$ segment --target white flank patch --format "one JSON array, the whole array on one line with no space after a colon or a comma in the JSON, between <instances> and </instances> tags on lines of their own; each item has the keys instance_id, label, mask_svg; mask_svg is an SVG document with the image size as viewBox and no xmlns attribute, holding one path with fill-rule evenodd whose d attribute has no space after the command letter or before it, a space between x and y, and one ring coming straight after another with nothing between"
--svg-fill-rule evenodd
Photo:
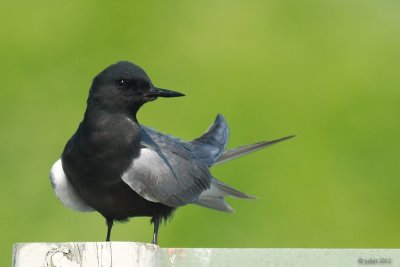
<instances>
[{"instance_id":1,"label":"white flank patch","mask_svg":"<svg viewBox=\"0 0 400 267\"><path fill-rule=\"evenodd\" d=\"M85 212L90 211L94 211L94 209L87 204L79 195L73 187L67 178L63 170L61 159L57 160L51 168L50 177L51 183L54 191L59 200L66 206L77 211Z\"/></svg>"}]
</instances>

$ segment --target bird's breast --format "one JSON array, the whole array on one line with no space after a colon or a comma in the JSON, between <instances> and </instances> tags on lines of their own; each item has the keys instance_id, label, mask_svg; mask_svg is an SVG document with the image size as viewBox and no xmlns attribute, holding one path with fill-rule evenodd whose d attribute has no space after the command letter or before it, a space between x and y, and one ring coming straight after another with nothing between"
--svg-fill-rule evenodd
<instances>
[{"instance_id":1,"label":"bird's breast","mask_svg":"<svg viewBox=\"0 0 400 267\"><path fill-rule=\"evenodd\" d=\"M77 131L66 146L62 156L63 164L68 176L73 180L73 184L83 187L87 184L111 184L119 182L122 174L129 166L133 159L139 155L140 147L140 127L136 124L125 117L114 117L110 116L105 118L100 118L96 121L88 122L83 121Z\"/></svg>"}]
</instances>

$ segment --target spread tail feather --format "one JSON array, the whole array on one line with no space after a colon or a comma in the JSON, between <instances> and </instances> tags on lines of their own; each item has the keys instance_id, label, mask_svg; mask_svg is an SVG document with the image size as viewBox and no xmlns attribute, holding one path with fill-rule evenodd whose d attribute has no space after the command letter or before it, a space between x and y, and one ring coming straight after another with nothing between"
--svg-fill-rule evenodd
<instances>
[{"instance_id":1,"label":"spread tail feather","mask_svg":"<svg viewBox=\"0 0 400 267\"><path fill-rule=\"evenodd\" d=\"M255 197L251 196L239 191L220 181L214 178L213 178L211 182L211 187L207 190L202 192L198 199L194 203L205 207L214 209L226 212L234 212L234 209L225 201L224 196L230 196L239 198L250 199L255 199Z\"/></svg>"},{"instance_id":2,"label":"spread tail feather","mask_svg":"<svg viewBox=\"0 0 400 267\"><path fill-rule=\"evenodd\" d=\"M283 141L294 137L294 135L290 135L292 136L288 136L271 141L264 141L253 144L240 147L231 149L224 151L222 155L214 162L214 165L234 159L248 154L264 148L269 146Z\"/></svg>"}]
</instances>

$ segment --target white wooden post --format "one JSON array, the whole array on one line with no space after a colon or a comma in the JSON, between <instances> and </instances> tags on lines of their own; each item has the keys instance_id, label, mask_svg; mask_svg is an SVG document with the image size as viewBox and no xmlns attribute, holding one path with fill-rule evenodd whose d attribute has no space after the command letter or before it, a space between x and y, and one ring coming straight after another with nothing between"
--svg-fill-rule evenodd
<instances>
[{"instance_id":1,"label":"white wooden post","mask_svg":"<svg viewBox=\"0 0 400 267\"><path fill-rule=\"evenodd\" d=\"M141 243L127 242L76 242L74 243L25 243L15 244L13 250L13 267L74 267L111 266L115 267L132 266L160 266L161 252L159 247L154 245Z\"/></svg>"},{"instance_id":2,"label":"white wooden post","mask_svg":"<svg viewBox=\"0 0 400 267\"><path fill-rule=\"evenodd\" d=\"M161 248L151 244L128 242L91 242L81 243L27 243L15 244L13 250L13 267L93 267L100 267L167 266L247 266L319 266L329 267L344 266L385 266L389 267L400 266L400 249L284 249L222 248Z\"/></svg>"}]
</instances>

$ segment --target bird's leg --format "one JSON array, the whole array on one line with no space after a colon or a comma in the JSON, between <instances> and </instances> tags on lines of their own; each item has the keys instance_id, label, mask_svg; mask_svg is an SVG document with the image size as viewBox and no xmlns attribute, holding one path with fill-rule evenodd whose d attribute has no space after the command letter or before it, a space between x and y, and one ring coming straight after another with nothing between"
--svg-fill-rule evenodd
<instances>
[{"instance_id":1,"label":"bird's leg","mask_svg":"<svg viewBox=\"0 0 400 267\"><path fill-rule=\"evenodd\" d=\"M106 218L106 223L108 228L107 230L107 234L106 241L110 241L111 231L113 225L113 221L112 219Z\"/></svg>"},{"instance_id":2,"label":"bird's leg","mask_svg":"<svg viewBox=\"0 0 400 267\"><path fill-rule=\"evenodd\" d=\"M154 225L154 229L153 238L151 243L157 245L158 241L158 232L160 220L160 217L156 216L157 217L153 217L151 221L152 221Z\"/></svg>"}]
</instances>

